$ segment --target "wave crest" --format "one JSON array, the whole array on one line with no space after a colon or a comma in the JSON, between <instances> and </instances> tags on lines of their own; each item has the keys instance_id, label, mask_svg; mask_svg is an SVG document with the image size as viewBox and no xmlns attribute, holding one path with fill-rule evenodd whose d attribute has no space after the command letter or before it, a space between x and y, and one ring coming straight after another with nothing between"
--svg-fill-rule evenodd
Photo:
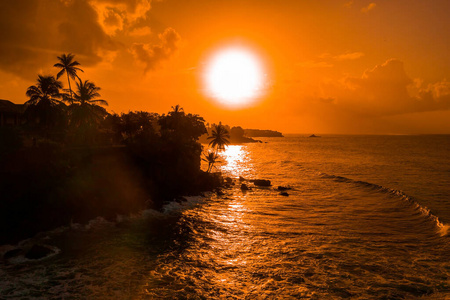
<instances>
[{"instance_id":1,"label":"wave crest","mask_svg":"<svg viewBox=\"0 0 450 300\"><path fill-rule=\"evenodd\" d=\"M447 236L450 226L441 222L438 217L432 213L430 209L425 206L421 204L413 197L406 194L405 192L376 184L364 181L356 180L348 178L343 176L326 174L327 173L319 173L320 177L333 180L338 182L342 182L352 184L359 186L378 192L390 195L402 200L413 206L414 210L418 211L422 215L428 219L435 223L438 228L438 233L442 236Z\"/></svg>"}]
</instances>

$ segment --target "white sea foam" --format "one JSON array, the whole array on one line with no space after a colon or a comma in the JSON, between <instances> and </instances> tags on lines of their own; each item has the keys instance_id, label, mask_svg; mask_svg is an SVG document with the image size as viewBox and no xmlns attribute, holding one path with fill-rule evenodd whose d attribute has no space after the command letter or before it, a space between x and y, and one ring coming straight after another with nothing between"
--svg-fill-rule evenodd
<instances>
[{"instance_id":1,"label":"white sea foam","mask_svg":"<svg viewBox=\"0 0 450 300\"><path fill-rule=\"evenodd\" d=\"M167 203L169 204L164 205L162 210L164 214L170 214L177 213L183 210L191 208L201 202L204 198L205 197L199 196L184 196L183 199L185 200L178 201L174 201Z\"/></svg>"}]
</instances>

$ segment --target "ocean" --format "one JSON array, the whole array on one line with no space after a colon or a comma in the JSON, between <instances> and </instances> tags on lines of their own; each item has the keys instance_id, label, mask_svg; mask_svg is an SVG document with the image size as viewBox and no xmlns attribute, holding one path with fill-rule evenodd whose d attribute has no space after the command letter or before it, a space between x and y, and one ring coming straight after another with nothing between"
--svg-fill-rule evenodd
<instances>
[{"instance_id":1,"label":"ocean","mask_svg":"<svg viewBox=\"0 0 450 300\"><path fill-rule=\"evenodd\" d=\"M187 197L185 202L167 204L161 212L149 210L130 216L118 216L116 222L109 222L100 217L86 224L73 224L40 234L22 244L41 243L58 249L53 256L32 262L21 256L0 263L0 298L15 299L331 299L450 299L450 135L419 135L375 136L325 135L316 138L294 135L283 138L261 138L262 143L229 146L221 156L221 161L214 169L234 179L232 187L218 194L210 193L200 197ZM239 178L271 180L272 187L254 187L250 181L239 182ZM2 245L0 254L10 250L15 245ZM285 195L280 194L278 186L289 187ZM243 182L252 189L243 192L240 187Z\"/></svg>"}]
</instances>

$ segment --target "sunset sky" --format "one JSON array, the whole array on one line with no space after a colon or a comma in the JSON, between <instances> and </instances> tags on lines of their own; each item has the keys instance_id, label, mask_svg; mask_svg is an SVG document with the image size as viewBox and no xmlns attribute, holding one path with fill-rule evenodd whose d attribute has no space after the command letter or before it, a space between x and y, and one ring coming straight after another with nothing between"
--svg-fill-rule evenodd
<instances>
[{"instance_id":1,"label":"sunset sky","mask_svg":"<svg viewBox=\"0 0 450 300\"><path fill-rule=\"evenodd\" d=\"M38 74L56 74L56 56L72 52L85 72L79 74L82 79L89 79L102 88L102 98L109 102L108 111L118 113L138 110L165 113L178 103L188 112L199 114L209 123L223 122L232 126L278 130L284 133L362 133L377 134L450 133L450 0L421 1L305 0L165 0L161 1L139 0L0 0L0 98L19 103L26 102L25 90L35 82ZM261 62L264 82L259 95L252 104L240 108L224 106L208 93L205 84L205 71L215 53L229 47L245 49ZM62 82L67 86L66 77L61 77Z\"/></svg>"}]
</instances>

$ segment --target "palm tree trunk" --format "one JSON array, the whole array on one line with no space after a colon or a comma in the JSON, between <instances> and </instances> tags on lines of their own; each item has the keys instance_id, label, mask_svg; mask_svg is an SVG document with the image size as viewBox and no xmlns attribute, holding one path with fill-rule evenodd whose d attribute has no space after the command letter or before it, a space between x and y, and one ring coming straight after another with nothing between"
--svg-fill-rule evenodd
<instances>
[{"instance_id":1,"label":"palm tree trunk","mask_svg":"<svg viewBox=\"0 0 450 300\"><path fill-rule=\"evenodd\" d=\"M69 75L66 73L67 75L69 88L71 101L72 99L73 101L73 97L71 88Z\"/></svg>"}]
</instances>

